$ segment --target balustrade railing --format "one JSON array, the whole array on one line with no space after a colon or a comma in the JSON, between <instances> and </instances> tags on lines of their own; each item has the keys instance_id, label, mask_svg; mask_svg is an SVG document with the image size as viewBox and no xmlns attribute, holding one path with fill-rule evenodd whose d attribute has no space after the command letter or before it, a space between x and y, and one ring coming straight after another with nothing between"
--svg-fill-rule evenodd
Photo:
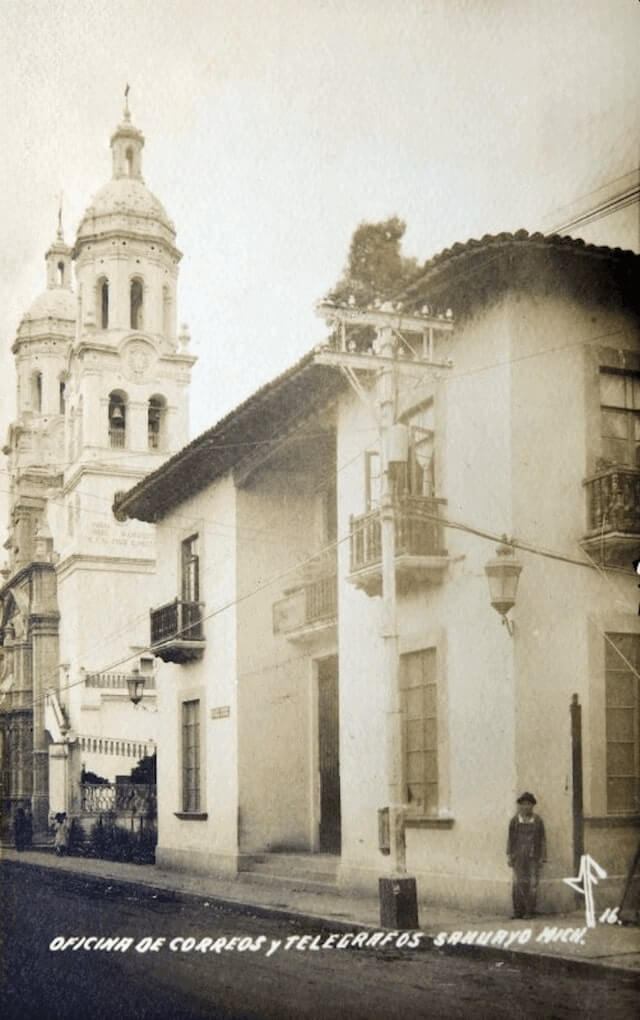
<instances>
[{"instance_id":1,"label":"balustrade railing","mask_svg":"<svg viewBox=\"0 0 640 1020\"><path fill-rule=\"evenodd\" d=\"M126 673L89 673L85 674L85 688L113 690L127 689L127 681L133 675ZM155 689L156 683L154 674L144 673L145 683L145 690L151 689Z\"/></svg>"},{"instance_id":2,"label":"balustrade railing","mask_svg":"<svg viewBox=\"0 0 640 1020\"><path fill-rule=\"evenodd\" d=\"M415 556L446 556L443 523L438 519L439 509L445 501L433 497L408 496L397 499L394 509L396 556L406 555ZM351 517L351 573L380 562L382 557L382 544L380 510L376 508L364 514Z\"/></svg>"},{"instance_id":3,"label":"balustrade railing","mask_svg":"<svg viewBox=\"0 0 640 1020\"><path fill-rule=\"evenodd\" d=\"M337 578L335 570L330 573L324 574L290 590L286 596L274 604L274 632L286 634L314 624L332 620L337 614Z\"/></svg>"},{"instance_id":4,"label":"balustrade railing","mask_svg":"<svg viewBox=\"0 0 640 1020\"><path fill-rule=\"evenodd\" d=\"M109 427L109 439L111 448L125 448L125 440L126 434L125 429L117 427Z\"/></svg>"},{"instance_id":5,"label":"balustrade railing","mask_svg":"<svg viewBox=\"0 0 640 1020\"><path fill-rule=\"evenodd\" d=\"M305 585L305 622L311 624L327 618L335 617L337 613L337 576L334 574L329 576L319 578Z\"/></svg>"},{"instance_id":6,"label":"balustrade railing","mask_svg":"<svg viewBox=\"0 0 640 1020\"><path fill-rule=\"evenodd\" d=\"M611 467L586 481L588 527L588 531L640 533L640 470L622 467Z\"/></svg>"}]
</instances>

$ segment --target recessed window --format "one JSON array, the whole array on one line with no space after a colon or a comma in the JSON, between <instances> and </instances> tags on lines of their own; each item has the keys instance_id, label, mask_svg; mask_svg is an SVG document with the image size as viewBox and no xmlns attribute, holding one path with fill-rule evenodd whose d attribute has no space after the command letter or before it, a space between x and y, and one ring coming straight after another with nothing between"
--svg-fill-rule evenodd
<instances>
[{"instance_id":1,"label":"recessed window","mask_svg":"<svg viewBox=\"0 0 640 1020\"><path fill-rule=\"evenodd\" d=\"M61 380L59 382L59 413L63 415L65 414L65 382Z\"/></svg>"},{"instance_id":2,"label":"recessed window","mask_svg":"<svg viewBox=\"0 0 640 1020\"><path fill-rule=\"evenodd\" d=\"M199 560L198 535L193 535L183 541L181 546L182 600L187 603L197 603L200 597L199 580Z\"/></svg>"},{"instance_id":3,"label":"recessed window","mask_svg":"<svg viewBox=\"0 0 640 1020\"><path fill-rule=\"evenodd\" d=\"M602 457L613 464L640 467L640 374L601 370L600 375L601 429Z\"/></svg>"},{"instance_id":4,"label":"recessed window","mask_svg":"<svg viewBox=\"0 0 640 1020\"><path fill-rule=\"evenodd\" d=\"M64 286L64 281L65 269L64 262L59 262L57 265L57 278L59 286Z\"/></svg>"},{"instance_id":5,"label":"recessed window","mask_svg":"<svg viewBox=\"0 0 640 1020\"><path fill-rule=\"evenodd\" d=\"M130 296L130 325L132 329L142 329L143 290L143 286L142 281L136 278L131 281Z\"/></svg>"},{"instance_id":6,"label":"recessed window","mask_svg":"<svg viewBox=\"0 0 640 1020\"><path fill-rule=\"evenodd\" d=\"M195 813L201 811L200 780L200 700L190 700L182 703L182 768L183 778L182 801L182 810L186 813Z\"/></svg>"},{"instance_id":7,"label":"recessed window","mask_svg":"<svg viewBox=\"0 0 640 1020\"><path fill-rule=\"evenodd\" d=\"M109 325L109 285L108 280L104 279L99 281L98 288L98 297L100 312L100 327L103 329L107 329Z\"/></svg>"},{"instance_id":8,"label":"recessed window","mask_svg":"<svg viewBox=\"0 0 640 1020\"><path fill-rule=\"evenodd\" d=\"M605 643L606 763L607 793L607 813L612 815L637 813L640 809L640 698L638 674L640 670L640 634L607 634Z\"/></svg>"},{"instance_id":9,"label":"recessed window","mask_svg":"<svg viewBox=\"0 0 640 1020\"><path fill-rule=\"evenodd\" d=\"M400 683L404 736L404 761L407 795L410 813L419 816L435 815L438 811L439 799L438 791L439 781L438 777L436 652L435 647L401 655Z\"/></svg>"},{"instance_id":10,"label":"recessed window","mask_svg":"<svg viewBox=\"0 0 640 1020\"><path fill-rule=\"evenodd\" d=\"M36 412L40 412L42 409L42 372L36 371L32 377L32 407Z\"/></svg>"}]
</instances>

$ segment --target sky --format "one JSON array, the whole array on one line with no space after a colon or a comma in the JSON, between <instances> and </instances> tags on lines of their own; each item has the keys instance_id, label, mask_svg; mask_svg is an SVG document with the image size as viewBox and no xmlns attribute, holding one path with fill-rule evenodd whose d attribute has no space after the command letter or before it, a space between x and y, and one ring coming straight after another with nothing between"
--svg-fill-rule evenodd
<instances>
[{"instance_id":1,"label":"sky","mask_svg":"<svg viewBox=\"0 0 640 1020\"><path fill-rule=\"evenodd\" d=\"M181 261L178 314L192 332L191 352L198 357L191 389L191 435L196 435L313 346L326 332L312 307L341 275L355 226L397 214L407 222L404 251L422 261L454 242L502 230L549 229L577 200L598 195L638 167L640 4L635 0L179 0L0 0L0 92L4 100L0 137L0 428L3 436L12 417L15 385L11 345L21 316L44 286L44 253L55 235L59 196L62 192L66 240L70 242L93 193L111 177L110 134L121 119L124 84L129 83L132 120L144 133L143 176L176 224Z\"/></svg>"}]
</instances>

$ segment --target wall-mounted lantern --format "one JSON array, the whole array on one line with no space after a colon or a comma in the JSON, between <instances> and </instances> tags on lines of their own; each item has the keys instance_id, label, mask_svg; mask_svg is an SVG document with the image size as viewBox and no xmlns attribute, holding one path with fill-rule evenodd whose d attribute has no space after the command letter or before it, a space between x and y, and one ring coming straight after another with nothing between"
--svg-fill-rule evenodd
<instances>
[{"instance_id":1,"label":"wall-mounted lantern","mask_svg":"<svg viewBox=\"0 0 640 1020\"><path fill-rule=\"evenodd\" d=\"M507 544L506 536L496 550L496 556L485 565L485 571L489 585L491 604L502 617L502 621L507 627L509 634L513 635L513 624L506 615L515 604L519 577L523 566L515 557L513 547Z\"/></svg>"},{"instance_id":2,"label":"wall-mounted lantern","mask_svg":"<svg viewBox=\"0 0 640 1020\"><path fill-rule=\"evenodd\" d=\"M136 705L141 701L143 694L145 683L145 676L141 674L139 668L135 667L127 677L127 685L131 702Z\"/></svg>"}]
</instances>

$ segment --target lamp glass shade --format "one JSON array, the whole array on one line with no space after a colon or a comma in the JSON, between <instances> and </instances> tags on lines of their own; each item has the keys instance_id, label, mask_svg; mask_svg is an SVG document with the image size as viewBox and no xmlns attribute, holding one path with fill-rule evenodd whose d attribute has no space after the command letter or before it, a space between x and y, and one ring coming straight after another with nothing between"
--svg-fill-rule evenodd
<instances>
[{"instance_id":1,"label":"lamp glass shade","mask_svg":"<svg viewBox=\"0 0 640 1020\"><path fill-rule=\"evenodd\" d=\"M497 549L495 558L486 564L485 571L488 580L491 604L503 617L515 604L519 577L523 565L515 559L513 550L510 546L502 545Z\"/></svg>"},{"instance_id":2,"label":"lamp glass shade","mask_svg":"<svg viewBox=\"0 0 640 1020\"><path fill-rule=\"evenodd\" d=\"M130 699L134 705L139 703L142 698L145 684L145 678L138 669L134 669L131 674L127 676L127 685Z\"/></svg>"}]
</instances>

